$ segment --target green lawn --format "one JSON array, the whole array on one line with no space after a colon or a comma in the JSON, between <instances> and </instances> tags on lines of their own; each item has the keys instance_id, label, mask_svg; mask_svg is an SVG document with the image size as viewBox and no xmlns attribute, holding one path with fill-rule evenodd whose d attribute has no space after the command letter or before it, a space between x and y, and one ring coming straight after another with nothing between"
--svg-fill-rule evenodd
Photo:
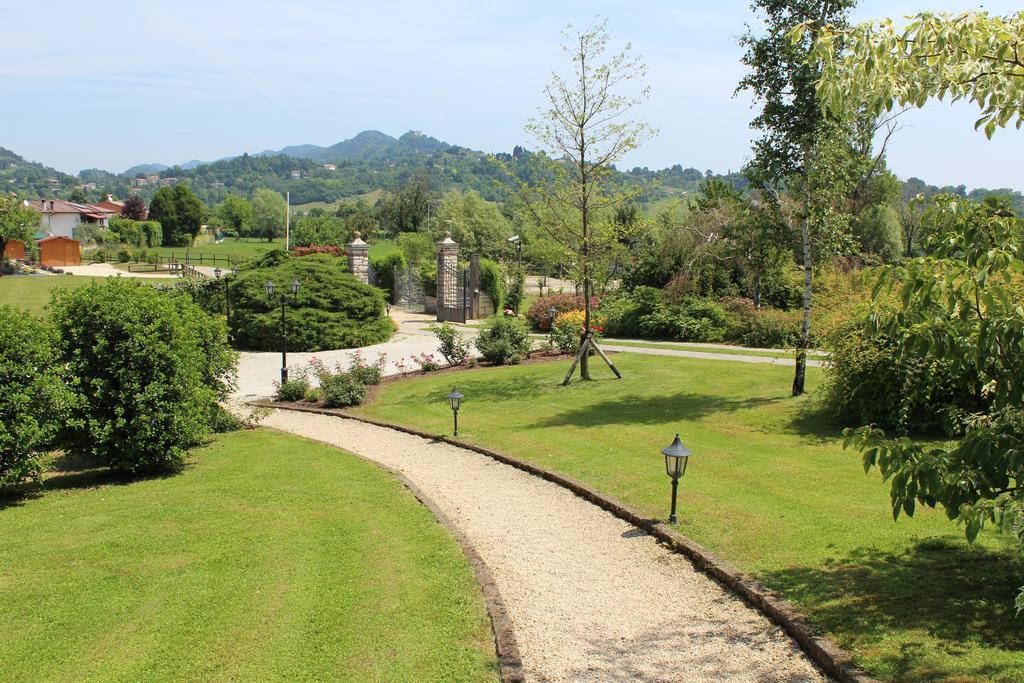
<instances>
[{"instance_id":1,"label":"green lawn","mask_svg":"<svg viewBox=\"0 0 1024 683\"><path fill-rule=\"evenodd\" d=\"M1013 599L1024 578L1024 565L1003 537L987 532L973 548L966 544L959 529L938 512L920 509L915 519L892 520L886 486L875 472L865 475L858 453L842 450L838 431L815 415L810 399L789 397L792 368L622 353L615 358L626 379L617 382L600 362L593 360L596 382L559 387L566 363L544 363L424 377L383 386L375 403L360 410L366 415L439 433L451 433L451 413L445 397L454 383L466 397L460 416L460 438L497 449L584 481L655 517L666 518L670 488L660 451L677 432L694 453L681 486L680 528L687 535L761 578L807 613L819 629L833 636L876 676L896 680L1021 680L1024 676L1024 622L1014 616ZM808 368L808 385L812 390L821 379L819 370Z\"/></svg>"},{"instance_id":2,"label":"green lawn","mask_svg":"<svg viewBox=\"0 0 1024 683\"><path fill-rule=\"evenodd\" d=\"M180 475L125 484L70 471L51 479L41 496L0 507L0 669L3 680L388 680L497 680L494 645L480 591L461 549L391 474L327 446L268 430L228 434L194 453L190 466Z\"/></svg>"},{"instance_id":3,"label":"green lawn","mask_svg":"<svg viewBox=\"0 0 1024 683\"><path fill-rule=\"evenodd\" d=\"M640 348L649 348L692 351L717 354L747 355L751 356L777 358L794 358L794 352L780 349L776 351L766 351L747 349L740 347L733 349L671 343L649 343L633 341L623 341L612 339L606 339L603 343L614 346L626 346ZM814 354L809 356L812 359L819 359L818 355Z\"/></svg>"},{"instance_id":4,"label":"green lawn","mask_svg":"<svg viewBox=\"0 0 1024 683\"><path fill-rule=\"evenodd\" d=\"M49 303L52 290L57 288L76 289L86 285L99 278L65 275L53 276L30 276L4 277L0 278L0 305L11 305L38 316L45 315L45 306ZM140 280L150 283L154 280Z\"/></svg>"},{"instance_id":5,"label":"green lawn","mask_svg":"<svg viewBox=\"0 0 1024 683\"><path fill-rule=\"evenodd\" d=\"M275 249L284 249L284 238L271 241L246 239L238 240L227 238L216 244L208 244L188 249L189 261L202 265L229 267L228 261L242 261L258 257L268 251ZM186 259L186 249L182 247L160 247L152 250L165 257L173 256L183 263ZM199 257L206 257L201 262ZM219 261L214 261L215 256Z\"/></svg>"}]
</instances>

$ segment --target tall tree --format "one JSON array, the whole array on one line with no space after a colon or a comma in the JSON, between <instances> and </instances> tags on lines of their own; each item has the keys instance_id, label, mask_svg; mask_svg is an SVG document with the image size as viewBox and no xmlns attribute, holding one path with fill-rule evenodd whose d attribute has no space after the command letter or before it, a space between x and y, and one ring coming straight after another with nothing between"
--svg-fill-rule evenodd
<instances>
[{"instance_id":1,"label":"tall tree","mask_svg":"<svg viewBox=\"0 0 1024 683\"><path fill-rule=\"evenodd\" d=\"M225 229L235 232L239 235L248 235L252 229L253 216L251 203L244 198L235 194L228 194L223 201L216 209L216 217Z\"/></svg>"},{"instance_id":2,"label":"tall tree","mask_svg":"<svg viewBox=\"0 0 1024 683\"><path fill-rule=\"evenodd\" d=\"M9 241L16 240L30 246L34 231L40 224L40 214L30 206L26 206L23 199L15 195L0 195L0 259L2 259Z\"/></svg>"},{"instance_id":3,"label":"tall tree","mask_svg":"<svg viewBox=\"0 0 1024 683\"><path fill-rule=\"evenodd\" d=\"M752 183L766 192L766 196L777 198L779 190L787 188L802 193L802 212L798 219L800 224L802 265L804 273L803 318L797 352L792 394L798 395L804 392L807 350L809 341L813 287L814 241L833 220L824 220L834 207L834 201L819 201L815 212L814 188L825 189L827 185L813 182L811 175L813 169L834 171L830 156L818 154L822 140L835 135L836 131L826 120L818 100L815 86L822 69L821 63L810 58L816 31L823 24L846 26L848 13L857 0L754 0L753 10L764 14L765 32L756 34L751 28L740 41L747 49L742 61L751 71L740 83L736 91L749 91L762 103L762 109L750 124L763 133L754 146L755 157L747 171ZM798 41L791 39L793 30L801 26L810 27L808 34Z\"/></svg>"},{"instance_id":4,"label":"tall tree","mask_svg":"<svg viewBox=\"0 0 1024 683\"><path fill-rule=\"evenodd\" d=\"M279 193L265 188L260 188L255 192L252 202L252 217L253 227L256 234L266 237L267 241L272 241L275 237L280 236L283 232L287 207L285 200Z\"/></svg>"},{"instance_id":5,"label":"tall tree","mask_svg":"<svg viewBox=\"0 0 1024 683\"><path fill-rule=\"evenodd\" d=\"M161 187L155 193L150 203L149 218L160 223L162 228L163 242L164 246L182 246L181 234L178 224L177 211L174 193L171 187Z\"/></svg>"},{"instance_id":6,"label":"tall tree","mask_svg":"<svg viewBox=\"0 0 1024 683\"><path fill-rule=\"evenodd\" d=\"M574 278L582 284L585 306L584 330L591 330L592 309L591 299L600 266L618 242L612 212L633 196L611 194L608 187L614 164L657 132L641 120L630 117L635 107L649 98L649 87L640 85L646 74L646 65L631 52L630 43L605 61L611 37L606 20L581 31L570 25L563 33L563 50L571 62L571 73L564 77L555 72L544 90L546 100L538 118L531 119L526 129L548 154L531 155L541 167L533 184L519 183L525 204L538 223L574 257ZM580 363L581 379L590 380L587 354L583 354Z\"/></svg>"},{"instance_id":7,"label":"tall tree","mask_svg":"<svg viewBox=\"0 0 1024 683\"><path fill-rule=\"evenodd\" d=\"M205 205L200 201L186 184L180 183L175 185L173 190L178 230L189 243L194 239L199 232L204 222L206 211Z\"/></svg>"},{"instance_id":8,"label":"tall tree","mask_svg":"<svg viewBox=\"0 0 1024 683\"><path fill-rule=\"evenodd\" d=\"M425 174L418 173L394 191L388 193L380 200L377 208L382 226L393 234L404 232L415 232L430 227L426 225L431 197L431 190L429 180Z\"/></svg>"}]
</instances>

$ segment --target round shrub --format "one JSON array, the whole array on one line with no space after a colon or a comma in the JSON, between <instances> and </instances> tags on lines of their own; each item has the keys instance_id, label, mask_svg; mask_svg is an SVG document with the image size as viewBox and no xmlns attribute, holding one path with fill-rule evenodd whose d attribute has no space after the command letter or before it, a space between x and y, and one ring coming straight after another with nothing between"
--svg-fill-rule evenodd
<instances>
[{"instance_id":1,"label":"round shrub","mask_svg":"<svg viewBox=\"0 0 1024 683\"><path fill-rule=\"evenodd\" d=\"M906 433L944 432L952 437L959 432L965 415L982 411L984 407L980 386L965 373L956 373L950 363L927 356L915 357L899 356L895 342L882 335L867 335L864 330L864 320L861 315L836 331L831 340L831 353L822 390L823 401L827 411L840 424L859 426L869 424Z\"/></svg>"},{"instance_id":2,"label":"round shrub","mask_svg":"<svg viewBox=\"0 0 1024 683\"><path fill-rule=\"evenodd\" d=\"M258 350L276 350L280 348L280 296L287 297L286 316L289 349L297 351L317 351L358 347L380 343L389 339L394 329L385 314L383 295L379 290L361 282L345 271L347 265L344 259L318 255L288 259L280 250L269 254L259 261L240 270L231 282L231 324L233 337L241 347ZM264 285L270 279L277 286L273 298L268 297ZM301 282L298 296L291 295L290 284L294 280Z\"/></svg>"},{"instance_id":3,"label":"round shrub","mask_svg":"<svg viewBox=\"0 0 1024 683\"><path fill-rule=\"evenodd\" d=\"M279 401L292 402L304 400L310 389L310 385L308 380L304 377L300 377L283 382L278 385L275 394L275 400Z\"/></svg>"},{"instance_id":4,"label":"round shrub","mask_svg":"<svg viewBox=\"0 0 1024 683\"><path fill-rule=\"evenodd\" d=\"M0 487L16 484L24 479L38 477L41 469L41 453L49 448L51 441L65 418L71 398L62 381L62 370L55 357L55 336L50 325L9 306L1 306L0 311Z\"/></svg>"},{"instance_id":5,"label":"round shrub","mask_svg":"<svg viewBox=\"0 0 1024 683\"><path fill-rule=\"evenodd\" d=\"M522 321L515 317L496 315L489 318L474 343L486 361L496 364L511 363L517 363L527 357L531 347L528 331Z\"/></svg>"},{"instance_id":6,"label":"round shrub","mask_svg":"<svg viewBox=\"0 0 1024 683\"><path fill-rule=\"evenodd\" d=\"M346 407L360 405L366 395L366 385L359 383L350 373L340 373L321 378L320 387L325 407L332 408Z\"/></svg>"},{"instance_id":7,"label":"round shrub","mask_svg":"<svg viewBox=\"0 0 1024 683\"><path fill-rule=\"evenodd\" d=\"M575 310L559 314L556 318L551 331L551 338L556 347L564 353L575 354L579 351L584 329L585 315L584 310ZM595 333L595 337L599 339L605 328L606 322L603 315L592 314L591 327Z\"/></svg>"},{"instance_id":8,"label":"round shrub","mask_svg":"<svg viewBox=\"0 0 1024 683\"><path fill-rule=\"evenodd\" d=\"M606 318L606 331L609 336L620 337L640 337L645 336L641 328L641 319L665 307L666 299L664 292L652 287L638 286L630 290L620 290L603 299L600 310Z\"/></svg>"},{"instance_id":9,"label":"round shrub","mask_svg":"<svg viewBox=\"0 0 1024 683\"><path fill-rule=\"evenodd\" d=\"M170 469L182 464L185 450L199 443L209 432L220 400L232 389L238 355L227 346L225 325L191 302L186 295L159 290L128 279L112 278L77 290L56 289L51 306L56 329L59 362L65 364L69 387L75 396L73 409L59 440L63 447L73 452L88 455L116 469L134 473L146 473Z\"/></svg>"}]
</instances>

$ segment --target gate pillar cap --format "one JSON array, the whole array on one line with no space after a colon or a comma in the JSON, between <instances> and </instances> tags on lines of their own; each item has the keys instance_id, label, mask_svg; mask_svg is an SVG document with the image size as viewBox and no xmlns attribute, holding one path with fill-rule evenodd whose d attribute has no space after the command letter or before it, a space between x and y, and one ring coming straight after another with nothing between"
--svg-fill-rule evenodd
<instances>
[{"instance_id":1,"label":"gate pillar cap","mask_svg":"<svg viewBox=\"0 0 1024 683\"><path fill-rule=\"evenodd\" d=\"M444 249L449 249L457 247L457 243L452 240L450 231L447 231L444 238L436 244L438 247Z\"/></svg>"},{"instance_id":2,"label":"gate pillar cap","mask_svg":"<svg viewBox=\"0 0 1024 683\"><path fill-rule=\"evenodd\" d=\"M349 243L348 247L363 247L368 246L366 242L361 239L361 234L358 230L354 233L354 237L353 241Z\"/></svg>"}]
</instances>

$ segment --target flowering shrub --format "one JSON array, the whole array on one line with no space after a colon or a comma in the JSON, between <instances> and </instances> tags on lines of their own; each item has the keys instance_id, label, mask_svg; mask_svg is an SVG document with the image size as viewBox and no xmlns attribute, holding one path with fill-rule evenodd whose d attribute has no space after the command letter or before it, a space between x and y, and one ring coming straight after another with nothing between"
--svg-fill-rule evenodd
<instances>
[{"instance_id":1,"label":"flowering shrub","mask_svg":"<svg viewBox=\"0 0 1024 683\"><path fill-rule=\"evenodd\" d=\"M584 309L584 297L570 294L555 294L537 299L526 312L525 317L533 329L545 331L551 330L552 320L549 309L554 308L556 318L559 313ZM600 301L599 297L591 297L591 308L596 310Z\"/></svg>"},{"instance_id":2,"label":"flowering shrub","mask_svg":"<svg viewBox=\"0 0 1024 683\"><path fill-rule=\"evenodd\" d=\"M330 408L347 407L361 404L366 395L366 386L356 381L350 373L344 372L337 374L333 374L321 380L321 390L324 406Z\"/></svg>"},{"instance_id":3,"label":"flowering shrub","mask_svg":"<svg viewBox=\"0 0 1024 683\"><path fill-rule=\"evenodd\" d=\"M400 358L394 362L397 370L401 373L403 377L407 374L409 367L407 363L405 358Z\"/></svg>"},{"instance_id":4,"label":"flowering shrub","mask_svg":"<svg viewBox=\"0 0 1024 683\"><path fill-rule=\"evenodd\" d=\"M414 363L418 364L423 372L429 372L438 370L440 366L433 354L420 353L422 354L412 356L411 359Z\"/></svg>"},{"instance_id":5,"label":"flowering shrub","mask_svg":"<svg viewBox=\"0 0 1024 683\"><path fill-rule=\"evenodd\" d=\"M551 331L552 342L564 353L576 354L579 350L582 336L585 330L584 326L585 314L584 310L573 310L561 314L557 316ZM598 339L604 331L605 317L593 314L591 327Z\"/></svg>"},{"instance_id":6,"label":"flowering shrub","mask_svg":"<svg viewBox=\"0 0 1024 683\"><path fill-rule=\"evenodd\" d=\"M383 369L386 365L387 361L387 353L380 354L374 363L367 363L362 354L362 350L355 350L349 366L348 373L358 382L365 385L376 385L380 383L383 373Z\"/></svg>"},{"instance_id":7,"label":"flowering shrub","mask_svg":"<svg viewBox=\"0 0 1024 683\"><path fill-rule=\"evenodd\" d=\"M292 255L300 257L315 254L326 254L339 257L345 254L339 246L326 245L328 246L314 245L298 246L292 249Z\"/></svg>"},{"instance_id":8,"label":"flowering shrub","mask_svg":"<svg viewBox=\"0 0 1024 683\"><path fill-rule=\"evenodd\" d=\"M455 367L465 364L470 355L471 345L455 327L449 322L444 322L443 324L429 328L439 340L439 351L449 365Z\"/></svg>"}]
</instances>

